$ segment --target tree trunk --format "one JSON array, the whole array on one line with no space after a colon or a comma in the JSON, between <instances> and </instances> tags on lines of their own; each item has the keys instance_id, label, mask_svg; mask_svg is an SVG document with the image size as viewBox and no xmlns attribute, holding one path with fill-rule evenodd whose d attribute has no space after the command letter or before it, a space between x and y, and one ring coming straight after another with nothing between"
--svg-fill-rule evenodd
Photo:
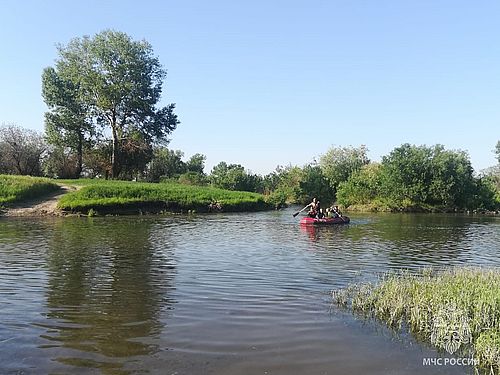
<instances>
[{"instance_id":1,"label":"tree trunk","mask_svg":"<svg viewBox=\"0 0 500 375\"><path fill-rule=\"evenodd\" d=\"M83 135L80 131L78 134L77 157L77 161L76 178L80 178L82 172L83 166Z\"/></svg>"},{"instance_id":2,"label":"tree trunk","mask_svg":"<svg viewBox=\"0 0 500 375\"><path fill-rule=\"evenodd\" d=\"M112 129L112 157L111 161L112 165L111 172L111 178L114 179L118 177L120 169L120 153L119 144L118 133L115 125Z\"/></svg>"}]
</instances>

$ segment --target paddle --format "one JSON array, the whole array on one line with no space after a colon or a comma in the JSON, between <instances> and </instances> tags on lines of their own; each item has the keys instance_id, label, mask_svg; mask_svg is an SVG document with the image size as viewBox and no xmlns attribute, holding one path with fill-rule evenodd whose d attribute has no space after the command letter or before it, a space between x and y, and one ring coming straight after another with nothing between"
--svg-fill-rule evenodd
<instances>
[{"instance_id":1,"label":"paddle","mask_svg":"<svg viewBox=\"0 0 500 375\"><path fill-rule=\"evenodd\" d=\"M342 215L341 213L340 215L340 212L334 208L333 211L336 215L337 213L337 217L342 218L340 219L344 222L346 222Z\"/></svg>"},{"instance_id":2,"label":"paddle","mask_svg":"<svg viewBox=\"0 0 500 375\"><path fill-rule=\"evenodd\" d=\"M299 213L303 211L311 205L308 205L304 207L304 208L297 212L293 214L293 217L296 217Z\"/></svg>"}]
</instances>

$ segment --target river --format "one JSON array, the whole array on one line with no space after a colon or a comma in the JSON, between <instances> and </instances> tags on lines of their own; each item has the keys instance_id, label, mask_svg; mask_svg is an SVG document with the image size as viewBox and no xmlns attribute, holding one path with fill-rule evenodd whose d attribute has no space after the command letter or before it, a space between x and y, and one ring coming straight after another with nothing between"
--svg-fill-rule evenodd
<instances>
[{"instance_id":1,"label":"river","mask_svg":"<svg viewBox=\"0 0 500 375\"><path fill-rule=\"evenodd\" d=\"M277 212L230 214L76 218L0 218L0 373L25 374L282 374L472 374L470 366L423 366L423 360L440 356L435 350L405 334L396 334L377 322L366 320L332 306L330 291L353 282L374 280L385 271L430 266L466 265L499 266L500 218L443 215L393 214L352 214L350 226L302 228L289 209Z\"/></svg>"}]
</instances>

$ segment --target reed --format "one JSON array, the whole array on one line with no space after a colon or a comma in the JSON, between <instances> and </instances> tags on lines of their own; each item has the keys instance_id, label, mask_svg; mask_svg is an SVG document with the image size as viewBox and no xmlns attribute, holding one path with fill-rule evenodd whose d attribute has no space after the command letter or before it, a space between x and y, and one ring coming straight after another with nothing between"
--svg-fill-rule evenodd
<instances>
[{"instance_id":1,"label":"reed","mask_svg":"<svg viewBox=\"0 0 500 375\"><path fill-rule=\"evenodd\" d=\"M416 336L423 339L438 348L443 349L452 354L456 352L472 354L479 362L479 366L497 372L500 368L500 269L490 269L461 267L441 271L426 269L414 274L407 272L385 274L378 283L372 284L368 283L353 285L333 292L333 301L338 305L345 306L365 316L372 316L398 330L405 326Z\"/></svg>"}]
</instances>

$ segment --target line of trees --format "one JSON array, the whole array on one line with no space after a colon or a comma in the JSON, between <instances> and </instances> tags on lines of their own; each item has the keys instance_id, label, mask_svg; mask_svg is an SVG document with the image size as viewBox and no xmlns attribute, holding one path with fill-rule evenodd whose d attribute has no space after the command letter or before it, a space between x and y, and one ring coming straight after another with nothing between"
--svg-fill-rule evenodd
<instances>
[{"instance_id":1,"label":"line of trees","mask_svg":"<svg viewBox=\"0 0 500 375\"><path fill-rule=\"evenodd\" d=\"M493 210L499 207L500 201L500 174L494 169L482 176L475 176L467 153L463 151L447 150L441 145L437 145L430 147L404 144L394 149L389 155L383 157L381 163L372 163L365 165L350 175L348 179L340 184L337 196L339 203L345 206L368 206L374 209L394 208L406 210L425 209L439 209L443 210L470 209Z\"/></svg>"},{"instance_id":2,"label":"line of trees","mask_svg":"<svg viewBox=\"0 0 500 375\"><path fill-rule=\"evenodd\" d=\"M209 174L205 173L205 155L198 153L185 160L183 152L162 146L144 149L138 147L121 149L129 158L121 167L120 178L154 182L168 180L193 185L209 185L224 189L257 192L264 194L277 206L293 203L304 204L314 196L324 203L336 202L344 207L355 206L376 210L410 210L421 209L460 210L473 209L494 210L500 208L500 140L494 149L499 163L477 176L474 172L468 155L465 151L447 150L441 145L419 146L404 144L395 148L378 163L370 161L367 156L368 149L364 146L356 147L332 147L315 162L301 166L279 166L272 172L264 176L252 173L239 164L229 164L223 161L214 166ZM0 173L69 178L80 168L78 157L70 149L52 145L45 140L49 137L14 125L0 127ZM111 149L94 147L83 154L82 172L85 177L104 177L109 163L102 168L100 163L111 158Z\"/></svg>"},{"instance_id":3,"label":"line of trees","mask_svg":"<svg viewBox=\"0 0 500 375\"><path fill-rule=\"evenodd\" d=\"M55 65L44 70L42 76L42 96L48 107L45 117L45 135L13 125L1 127L0 132L0 173L42 175L57 178L78 178L82 176L159 182L164 179L174 179L186 184L209 185L226 189L250 191L263 193L278 206L288 203L306 203L314 196L327 203L337 202L345 206L363 205L378 209L414 209L418 208L465 209L495 209L500 205L500 166L492 167L485 176L475 176L467 152L447 150L440 145L430 147L405 144L396 148L379 163L369 162L366 147L332 147L315 162L301 167L295 166L277 167L275 171L265 176L254 174L237 164L218 163L207 176L204 171L205 156L197 153L185 162L183 152L167 148L169 135L180 123L175 112L175 104L158 107L166 74L148 41L134 41L125 33L107 30L90 37L75 38L66 45L59 45ZM495 149L500 164L500 140Z\"/></svg>"}]
</instances>

